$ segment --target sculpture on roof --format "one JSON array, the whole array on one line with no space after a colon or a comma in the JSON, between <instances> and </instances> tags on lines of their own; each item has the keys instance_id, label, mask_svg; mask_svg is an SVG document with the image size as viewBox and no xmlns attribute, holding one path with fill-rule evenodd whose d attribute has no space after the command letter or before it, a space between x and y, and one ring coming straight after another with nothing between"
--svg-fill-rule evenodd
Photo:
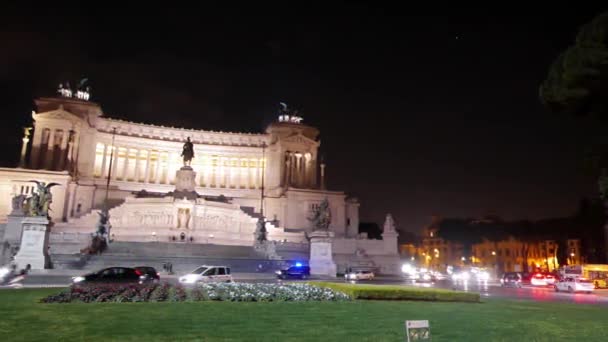
<instances>
[{"instance_id":1,"label":"sculpture on roof","mask_svg":"<svg viewBox=\"0 0 608 342\"><path fill-rule=\"evenodd\" d=\"M298 111L296 110L290 110L285 102L280 102L281 109L279 111L279 122L300 123L303 119L302 117L298 116Z\"/></svg>"},{"instance_id":2,"label":"sculpture on roof","mask_svg":"<svg viewBox=\"0 0 608 342\"><path fill-rule=\"evenodd\" d=\"M88 78L82 78L78 83L78 85L75 92L72 88L69 81L64 84L62 83L59 84L57 91L62 97L66 97L70 98L75 97L78 99L88 101L90 97L91 93L91 88L88 84Z\"/></svg>"}]
</instances>

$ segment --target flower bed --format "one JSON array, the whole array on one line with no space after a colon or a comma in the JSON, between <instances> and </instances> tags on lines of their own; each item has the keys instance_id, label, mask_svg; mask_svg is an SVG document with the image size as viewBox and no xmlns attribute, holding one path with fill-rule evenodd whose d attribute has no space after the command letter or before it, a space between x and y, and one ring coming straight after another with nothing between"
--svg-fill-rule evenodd
<instances>
[{"instance_id":1,"label":"flower bed","mask_svg":"<svg viewBox=\"0 0 608 342\"><path fill-rule=\"evenodd\" d=\"M348 295L339 291L324 287L320 287L308 284L267 284L233 283L204 284L190 288L165 283L161 284L137 285L95 285L72 287L58 294L43 298L40 302L49 303L59 303L82 302L86 303L99 302L155 302L172 301L176 302L191 301L246 301L250 302L269 301L343 301L352 299Z\"/></svg>"}]
</instances>

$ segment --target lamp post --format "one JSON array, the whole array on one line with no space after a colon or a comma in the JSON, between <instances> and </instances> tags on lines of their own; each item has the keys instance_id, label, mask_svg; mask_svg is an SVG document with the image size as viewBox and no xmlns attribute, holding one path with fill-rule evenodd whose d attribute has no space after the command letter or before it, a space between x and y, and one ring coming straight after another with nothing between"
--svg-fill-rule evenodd
<instances>
[{"instance_id":1,"label":"lamp post","mask_svg":"<svg viewBox=\"0 0 608 342\"><path fill-rule=\"evenodd\" d=\"M265 150L266 146L265 142L262 142L261 178L261 182L260 211L260 216L256 225L256 229L255 236L256 244L266 242L266 226L265 228L266 222L264 216L264 189L265 167Z\"/></svg>"},{"instance_id":2,"label":"lamp post","mask_svg":"<svg viewBox=\"0 0 608 342\"><path fill-rule=\"evenodd\" d=\"M109 239L110 235L110 231L111 227L109 217L108 200L109 192L109 188L111 177L114 153L115 147L114 145L115 141L116 127L113 127L112 132L112 139L111 150L110 161L108 169L108 173L106 185L106 190L104 204L103 215L102 215L105 219L107 239L108 242L112 241Z\"/></svg>"},{"instance_id":3,"label":"lamp post","mask_svg":"<svg viewBox=\"0 0 608 342\"><path fill-rule=\"evenodd\" d=\"M109 165L108 169L108 173L106 185L106 191L104 203L104 213L107 214L108 212L108 204L109 188L111 177L113 163L113 159L115 147L114 145L115 141L116 127L113 127L112 131L112 135L111 152Z\"/></svg>"},{"instance_id":4,"label":"lamp post","mask_svg":"<svg viewBox=\"0 0 608 342\"><path fill-rule=\"evenodd\" d=\"M262 141L262 147L261 176L261 197L260 202L261 200L260 207L260 213L263 219L264 215L263 213L264 205L264 189L265 169L265 153L266 143Z\"/></svg>"}]
</instances>

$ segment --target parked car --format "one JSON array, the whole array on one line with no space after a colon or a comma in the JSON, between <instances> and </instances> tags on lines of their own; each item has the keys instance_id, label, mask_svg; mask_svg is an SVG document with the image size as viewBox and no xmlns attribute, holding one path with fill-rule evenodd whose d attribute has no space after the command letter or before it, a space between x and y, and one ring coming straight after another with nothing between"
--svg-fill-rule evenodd
<instances>
[{"instance_id":1,"label":"parked car","mask_svg":"<svg viewBox=\"0 0 608 342\"><path fill-rule=\"evenodd\" d=\"M137 266L133 268L137 271L135 273L140 272L140 276L141 276L145 277L144 282L152 282L156 283L160 281L160 275L154 267L146 266Z\"/></svg>"},{"instance_id":2,"label":"parked car","mask_svg":"<svg viewBox=\"0 0 608 342\"><path fill-rule=\"evenodd\" d=\"M197 268L189 273L179 278L180 283L188 285L200 283L221 282L234 282L231 274L230 267L222 266L202 265Z\"/></svg>"},{"instance_id":3,"label":"parked car","mask_svg":"<svg viewBox=\"0 0 608 342\"><path fill-rule=\"evenodd\" d=\"M297 264L287 268L276 271L277 277L280 279L306 279L310 277L310 267L299 264Z\"/></svg>"},{"instance_id":4,"label":"parked car","mask_svg":"<svg viewBox=\"0 0 608 342\"><path fill-rule=\"evenodd\" d=\"M565 277L565 278L555 283L554 288L555 292L566 291L571 293L578 292L585 292L590 295L594 290L595 287L592 281L584 278L570 277Z\"/></svg>"},{"instance_id":5,"label":"parked car","mask_svg":"<svg viewBox=\"0 0 608 342\"><path fill-rule=\"evenodd\" d=\"M359 270L355 271L352 271L345 274L345 279L350 280L373 280L375 276L375 275L372 271L366 270Z\"/></svg>"},{"instance_id":6,"label":"parked car","mask_svg":"<svg viewBox=\"0 0 608 342\"><path fill-rule=\"evenodd\" d=\"M154 281L141 271L134 268L126 267L108 267L95 272L86 274L72 278L72 283L75 285L81 285L95 283L129 283L142 284Z\"/></svg>"}]
</instances>

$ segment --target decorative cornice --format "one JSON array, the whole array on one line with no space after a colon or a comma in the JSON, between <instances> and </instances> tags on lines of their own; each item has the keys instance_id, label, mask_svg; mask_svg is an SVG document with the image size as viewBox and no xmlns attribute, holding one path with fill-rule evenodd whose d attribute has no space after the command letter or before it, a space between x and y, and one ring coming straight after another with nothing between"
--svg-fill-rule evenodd
<instances>
[{"instance_id":1,"label":"decorative cornice","mask_svg":"<svg viewBox=\"0 0 608 342\"><path fill-rule=\"evenodd\" d=\"M267 134L225 132L221 132L181 128L131 122L117 119L99 117L96 123L96 129L101 132L112 133L112 129L115 128L118 135L158 139L166 141L183 142L188 136L196 144L222 145L235 146L248 146L261 147L264 143L268 145L270 138Z\"/></svg>"}]
</instances>

